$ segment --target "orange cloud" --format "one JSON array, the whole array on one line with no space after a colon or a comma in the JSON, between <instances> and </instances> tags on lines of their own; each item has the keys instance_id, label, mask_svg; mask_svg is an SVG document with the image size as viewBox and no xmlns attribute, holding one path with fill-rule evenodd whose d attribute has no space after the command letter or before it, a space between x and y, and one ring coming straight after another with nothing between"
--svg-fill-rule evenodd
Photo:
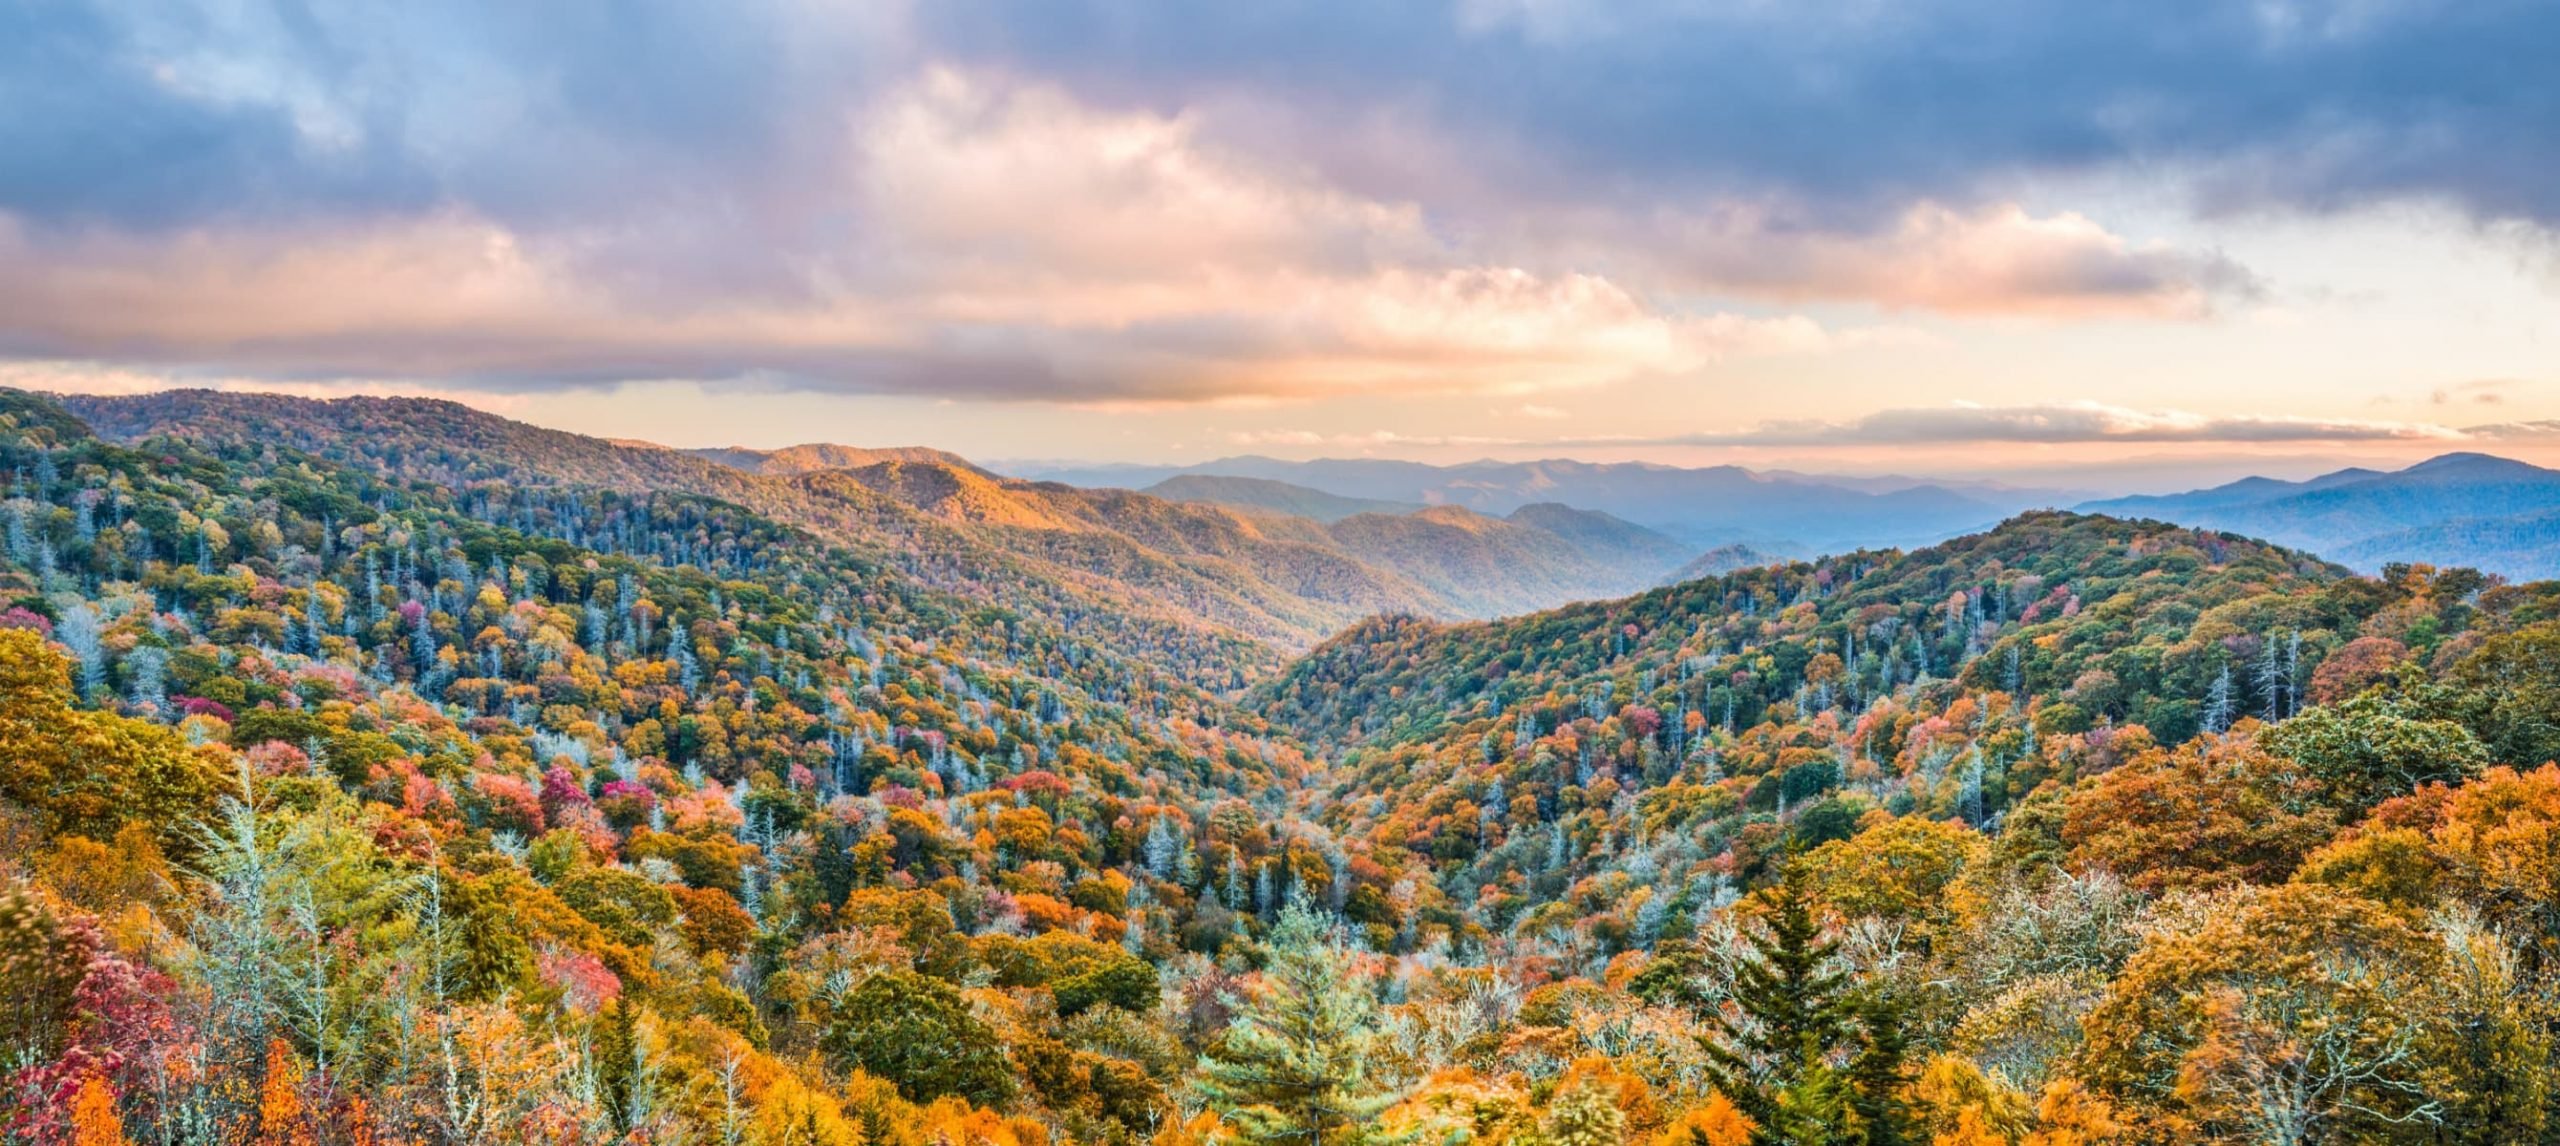
<instances>
[{"instance_id":1,"label":"orange cloud","mask_svg":"<svg viewBox=\"0 0 2560 1146\"><path fill-rule=\"evenodd\" d=\"M510 386L752 376L811 386L1083 402L1181 402L1384 392L1530 392L1700 369L1727 355L1816 353L1878 335L1827 330L1806 317L1671 312L1605 275L1523 267L1464 250L1431 234L1415 205L1378 202L1202 145L1185 116L1094 110L1055 90L936 70L850 128L858 157L836 187L773 199L771 227L804 234L835 211L865 226L809 254L788 286L697 290L664 267L632 274L616 234L522 234L455 207L407 219L269 228L235 224L149 238L112 232L37 241L0 218L0 328L20 354L132 364L178 363L283 377L403 377Z\"/></svg>"}]
</instances>

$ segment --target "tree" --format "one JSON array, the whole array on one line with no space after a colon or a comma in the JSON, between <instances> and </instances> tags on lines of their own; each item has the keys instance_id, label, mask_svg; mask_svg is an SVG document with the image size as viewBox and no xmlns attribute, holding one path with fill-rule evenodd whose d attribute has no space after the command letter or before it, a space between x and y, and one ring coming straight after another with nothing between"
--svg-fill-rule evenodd
<instances>
[{"instance_id":1,"label":"tree","mask_svg":"<svg viewBox=\"0 0 2560 1146\"><path fill-rule=\"evenodd\" d=\"M2232 1137L2277 1144L2374 1140L2436 1127L2446 1115L2431 1062L2441 1032L2429 1001L2429 985L2445 975L2442 947L2385 908L2324 886L2233 890L2221 902L2202 906L2189 926L2162 929L2127 965L2087 1020L2082 1064L2088 1081L2103 1094L2141 1111L2172 1140L2215 1140Z\"/></svg>"},{"instance_id":2,"label":"tree","mask_svg":"<svg viewBox=\"0 0 2560 1146\"><path fill-rule=\"evenodd\" d=\"M1620 1146L1624 1142L1625 1114L1618 1107L1608 1087L1596 1076L1585 1076L1558 1094L1551 1104L1534 1137L1537 1146Z\"/></svg>"},{"instance_id":3,"label":"tree","mask_svg":"<svg viewBox=\"0 0 2560 1146\"><path fill-rule=\"evenodd\" d=\"M1950 927L1972 896L1959 881L1969 868L1990 851L1981 834L1954 823L1898 816L1845 840L1824 844L1800 861L1815 893L1847 918L1876 917L1896 924L1909 925L1925 937Z\"/></svg>"},{"instance_id":4,"label":"tree","mask_svg":"<svg viewBox=\"0 0 2560 1146\"><path fill-rule=\"evenodd\" d=\"M2257 739L2260 747L2303 764L2322 786L2327 800L2353 819L2384 800L2407 794L2426 782L2460 782L2478 774L2490 762L2488 749L2461 725L2451 720L2414 718L2390 698L2370 693L2310 710L2263 730Z\"/></svg>"},{"instance_id":5,"label":"tree","mask_svg":"<svg viewBox=\"0 0 2560 1146\"><path fill-rule=\"evenodd\" d=\"M2201 716L2202 727L2205 732L2217 735L2229 729L2236 712L2237 704L2230 666L2226 663L2220 670L2207 694Z\"/></svg>"},{"instance_id":6,"label":"tree","mask_svg":"<svg viewBox=\"0 0 2560 1146\"><path fill-rule=\"evenodd\" d=\"M980 1106L1000 1106L1012 1097L1014 1078L995 1032L973 1015L957 989L943 980L913 972L889 971L871 975L836 1004L821 1047L839 1063L860 1069L893 1083L909 1101L926 1102L954 1094Z\"/></svg>"},{"instance_id":7,"label":"tree","mask_svg":"<svg viewBox=\"0 0 2560 1146\"><path fill-rule=\"evenodd\" d=\"M1059 979L1052 986L1058 1013L1063 1017L1071 1017L1097 1005L1108 1004L1130 1012L1144 1013L1154 1006L1160 995L1158 972L1153 965L1137 958L1123 958L1105 962L1091 969Z\"/></svg>"},{"instance_id":8,"label":"tree","mask_svg":"<svg viewBox=\"0 0 2560 1146\"><path fill-rule=\"evenodd\" d=\"M1747 1146L1758 1127L1723 1093L1715 1092L1699 1107L1691 1111L1655 1140L1655 1146Z\"/></svg>"},{"instance_id":9,"label":"tree","mask_svg":"<svg viewBox=\"0 0 2560 1146\"><path fill-rule=\"evenodd\" d=\"M1377 1008L1363 976L1346 973L1351 957L1332 926L1300 899L1292 899L1283 909L1269 938L1269 962L1222 1039L1202 1057L1197 1085L1208 1106L1224 1114L1246 1143L1324 1146L1375 1141L1376 1136L1365 1123L1393 1103L1395 1097L1368 1076Z\"/></svg>"},{"instance_id":10,"label":"tree","mask_svg":"<svg viewBox=\"0 0 2560 1146\"><path fill-rule=\"evenodd\" d=\"M2489 638L2456 665L2445 681L2456 690L2464 720L2501 762L2527 767L2560 759L2560 621L2547 621Z\"/></svg>"},{"instance_id":11,"label":"tree","mask_svg":"<svg viewBox=\"0 0 2560 1146\"><path fill-rule=\"evenodd\" d=\"M114 837L120 824L137 820L169 831L208 804L217 774L177 731L139 720L75 708L68 661L32 631L0 628L0 797L39 812L50 830L102 840Z\"/></svg>"},{"instance_id":12,"label":"tree","mask_svg":"<svg viewBox=\"0 0 2560 1146\"><path fill-rule=\"evenodd\" d=\"M1894 1002L1878 992L1860 1000L1855 1009L1864 1042L1848 1066L1849 1104L1857 1125L1856 1140L1866 1146L1908 1146L1919 1141L1920 1132L1902 1093L1908 1082L1907 1041L1902 1013Z\"/></svg>"},{"instance_id":13,"label":"tree","mask_svg":"<svg viewBox=\"0 0 2560 1146\"><path fill-rule=\"evenodd\" d=\"M2246 735L2196 741L2176 750L2150 749L2116 769L2084 782L2066 799L2064 833L2075 868L2108 867L2143 891L2283 880L2336 830L2337 812L2321 801L2321 787L2301 764L2264 751Z\"/></svg>"},{"instance_id":14,"label":"tree","mask_svg":"<svg viewBox=\"0 0 2560 1146\"><path fill-rule=\"evenodd\" d=\"M312 1116L301 1095L302 1071L289 1046L280 1038L269 1041L257 1110L258 1132L253 1141L256 1146L316 1146L318 1139Z\"/></svg>"},{"instance_id":15,"label":"tree","mask_svg":"<svg viewBox=\"0 0 2560 1146\"><path fill-rule=\"evenodd\" d=\"M102 1074L93 1073L82 1079L72 1104L70 1122L70 1146L132 1146L131 1140L126 1134L117 1107L116 1093Z\"/></svg>"},{"instance_id":16,"label":"tree","mask_svg":"<svg viewBox=\"0 0 2560 1146\"><path fill-rule=\"evenodd\" d=\"M1754 956L1736 968L1731 1002L1740 1015L1720 1013L1715 1021L1723 1038L1706 1043L1711 1083L1758 1125L1753 1141L1771 1146L1832 1140L1845 1113L1838 1083L1826 1060L1848 1035L1847 1015L1842 999L1847 976L1834 965L1839 943L1826 937L1815 913L1811 882L1802 863L1790 863L1780 883L1768 891L1760 927L1749 937Z\"/></svg>"}]
</instances>

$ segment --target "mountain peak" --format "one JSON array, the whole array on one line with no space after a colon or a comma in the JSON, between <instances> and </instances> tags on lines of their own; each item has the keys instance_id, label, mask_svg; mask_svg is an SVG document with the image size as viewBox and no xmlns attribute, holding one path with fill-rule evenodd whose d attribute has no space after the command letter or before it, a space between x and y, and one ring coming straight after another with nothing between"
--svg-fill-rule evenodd
<instances>
[{"instance_id":1,"label":"mountain peak","mask_svg":"<svg viewBox=\"0 0 2560 1146\"><path fill-rule=\"evenodd\" d=\"M2407 475L2441 475L2459 473L2465 476L2502 472L2522 474L2543 474L2552 472L2529 463L2480 452L2463 451L2441 454L2398 472Z\"/></svg>"}]
</instances>

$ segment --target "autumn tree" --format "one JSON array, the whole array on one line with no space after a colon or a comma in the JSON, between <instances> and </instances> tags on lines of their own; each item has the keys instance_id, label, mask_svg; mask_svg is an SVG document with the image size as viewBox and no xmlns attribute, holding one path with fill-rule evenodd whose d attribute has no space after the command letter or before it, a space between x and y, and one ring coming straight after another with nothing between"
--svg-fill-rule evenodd
<instances>
[{"instance_id":1,"label":"autumn tree","mask_svg":"<svg viewBox=\"0 0 2560 1146\"><path fill-rule=\"evenodd\" d=\"M2271 882L2288 878L2308 851L2326 841L2337 826L2337 811L2321 801L2321 786L2303 765L2260 748L2248 735L2196 741L2175 750L2151 749L2111 771L2082 783L2066 801L2063 834L2074 866L2109 868L2143 891Z\"/></svg>"},{"instance_id":2,"label":"autumn tree","mask_svg":"<svg viewBox=\"0 0 2560 1146\"><path fill-rule=\"evenodd\" d=\"M2197 909L2187 926L2162 928L2131 960L2089 1017L2081 1067L2093 1087L2147 1119L2155 1133L2190 1140L2232 1136L2273 1143L2368 1140L2436 1126L2446 1115L2433 1062L2442 1033L2426 1005L2427 985L2443 973L2441 949L2399 916L2371 903L2323 886L2239 889Z\"/></svg>"}]
</instances>

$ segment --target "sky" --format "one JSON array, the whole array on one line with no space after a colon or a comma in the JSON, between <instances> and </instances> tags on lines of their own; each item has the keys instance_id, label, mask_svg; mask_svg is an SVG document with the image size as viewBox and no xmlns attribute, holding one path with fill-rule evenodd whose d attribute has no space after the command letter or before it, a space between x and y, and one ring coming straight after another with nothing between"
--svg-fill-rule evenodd
<instances>
[{"instance_id":1,"label":"sky","mask_svg":"<svg viewBox=\"0 0 2560 1146\"><path fill-rule=\"evenodd\" d=\"M985 458L1182 463L1226 455L1587 458L2156 485L2189 475L2308 472L2472 449L2560 464L2560 5L2544 0L1848 0L1466 0L1345 4L1167 0L280 3L41 0L0 10L0 383L106 393L184 386L447 397L548 426L683 445L930 444Z\"/></svg>"}]
</instances>

